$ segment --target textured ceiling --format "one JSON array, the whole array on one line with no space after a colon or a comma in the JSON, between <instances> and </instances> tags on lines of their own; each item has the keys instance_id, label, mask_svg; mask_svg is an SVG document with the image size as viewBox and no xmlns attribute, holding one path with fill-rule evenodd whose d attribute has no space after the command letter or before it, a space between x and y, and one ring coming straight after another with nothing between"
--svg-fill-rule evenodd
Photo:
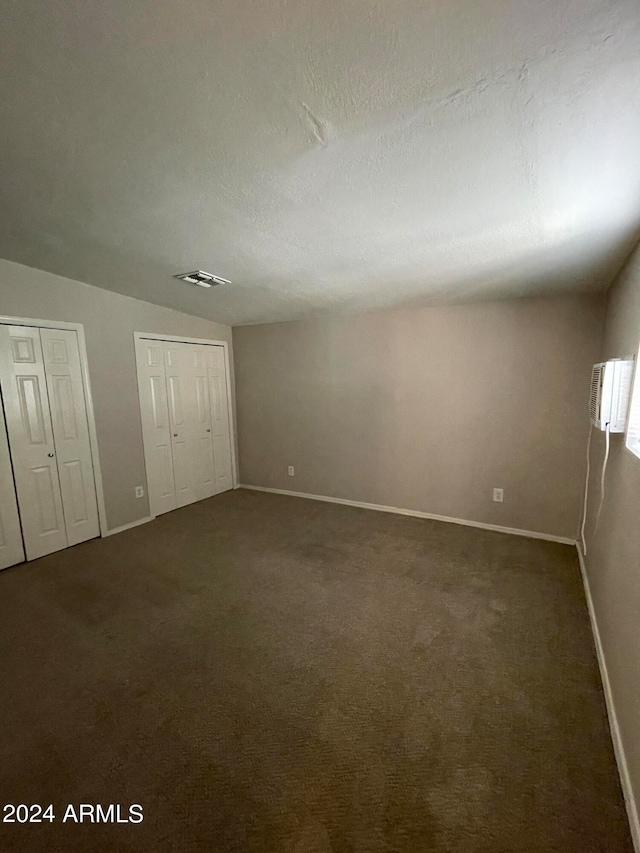
<instances>
[{"instance_id":1,"label":"textured ceiling","mask_svg":"<svg viewBox=\"0 0 640 853\"><path fill-rule=\"evenodd\" d=\"M640 8L636 0L253 0L4 0L0 45L3 92L0 104L0 253L2 257L195 314L235 324L275 321L322 313L361 310L402 302L451 300L606 288L640 227ZM233 280L233 285L206 290L172 280L172 274L200 267Z\"/></svg>"}]
</instances>

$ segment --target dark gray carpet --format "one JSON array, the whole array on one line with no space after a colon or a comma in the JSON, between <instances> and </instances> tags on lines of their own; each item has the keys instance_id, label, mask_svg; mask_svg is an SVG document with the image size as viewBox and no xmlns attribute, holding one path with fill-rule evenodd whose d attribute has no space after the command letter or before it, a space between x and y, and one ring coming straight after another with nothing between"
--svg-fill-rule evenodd
<instances>
[{"instance_id":1,"label":"dark gray carpet","mask_svg":"<svg viewBox=\"0 0 640 853\"><path fill-rule=\"evenodd\" d=\"M453 525L255 492L237 490L175 512L142 527L10 569L0 575L1 763L3 802L55 804L55 823L0 825L1 850L120 851L290 851L294 853L404 851L516 853L631 853L632 849L611 746L602 692L575 552L570 547ZM143 805L145 821L137 825L61 823L68 803L102 804Z\"/></svg>"}]
</instances>

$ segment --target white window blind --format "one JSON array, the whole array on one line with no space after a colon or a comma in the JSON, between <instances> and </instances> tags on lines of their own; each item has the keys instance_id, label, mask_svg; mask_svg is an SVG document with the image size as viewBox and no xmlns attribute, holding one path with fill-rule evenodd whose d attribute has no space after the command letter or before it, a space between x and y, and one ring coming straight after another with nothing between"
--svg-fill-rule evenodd
<instances>
[{"instance_id":1,"label":"white window blind","mask_svg":"<svg viewBox=\"0 0 640 853\"><path fill-rule=\"evenodd\" d=\"M637 357L636 364L635 377L633 387L630 406L626 440L626 445L634 454L640 458L640 371Z\"/></svg>"}]
</instances>

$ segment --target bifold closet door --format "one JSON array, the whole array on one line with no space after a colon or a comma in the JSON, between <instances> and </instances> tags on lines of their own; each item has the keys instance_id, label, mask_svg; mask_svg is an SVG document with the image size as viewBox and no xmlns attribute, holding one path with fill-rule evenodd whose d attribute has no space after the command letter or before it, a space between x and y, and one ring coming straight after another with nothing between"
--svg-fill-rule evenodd
<instances>
[{"instance_id":1,"label":"bifold closet door","mask_svg":"<svg viewBox=\"0 0 640 853\"><path fill-rule=\"evenodd\" d=\"M77 337L76 331L42 328L40 332L59 476L68 545L73 545L99 536L100 532L93 464L89 434L86 400L84 390Z\"/></svg>"},{"instance_id":2,"label":"bifold closet door","mask_svg":"<svg viewBox=\"0 0 640 853\"><path fill-rule=\"evenodd\" d=\"M212 496L215 492L215 476L206 354L207 346L184 343L173 343L165 342L164 347L170 429L177 506L182 506Z\"/></svg>"},{"instance_id":3,"label":"bifold closet door","mask_svg":"<svg viewBox=\"0 0 640 853\"><path fill-rule=\"evenodd\" d=\"M136 339L136 351L141 411L150 508L152 514L157 515L233 488L229 417L224 348L214 345Z\"/></svg>"},{"instance_id":4,"label":"bifold closet door","mask_svg":"<svg viewBox=\"0 0 640 853\"><path fill-rule=\"evenodd\" d=\"M216 484L216 494L233 488L230 426L229 415L229 402L227 389L224 350L222 346L207 346L206 351L211 409L211 416Z\"/></svg>"},{"instance_id":5,"label":"bifold closet door","mask_svg":"<svg viewBox=\"0 0 640 853\"><path fill-rule=\"evenodd\" d=\"M55 448L39 329L29 327L0 325L0 379L21 522L27 558L33 559L67 547L67 541L55 453Z\"/></svg>"},{"instance_id":6,"label":"bifold closet door","mask_svg":"<svg viewBox=\"0 0 640 853\"><path fill-rule=\"evenodd\" d=\"M11 463L2 401L0 398L0 570L23 561L25 558Z\"/></svg>"},{"instance_id":7,"label":"bifold closet door","mask_svg":"<svg viewBox=\"0 0 640 853\"><path fill-rule=\"evenodd\" d=\"M176 499L167 396L163 342L144 339L136 339L136 355L138 374L138 381L150 512L154 517L177 508Z\"/></svg>"},{"instance_id":8,"label":"bifold closet door","mask_svg":"<svg viewBox=\"0 0 640 853\"><path fill-rule=\"evenodd\" d=\"M84 392L76 332L0 324L0 383L5 409L9 445L26 556L33 559L100 535L92 457L89 438L86 400Z\"/></svg>"}]
</instances>

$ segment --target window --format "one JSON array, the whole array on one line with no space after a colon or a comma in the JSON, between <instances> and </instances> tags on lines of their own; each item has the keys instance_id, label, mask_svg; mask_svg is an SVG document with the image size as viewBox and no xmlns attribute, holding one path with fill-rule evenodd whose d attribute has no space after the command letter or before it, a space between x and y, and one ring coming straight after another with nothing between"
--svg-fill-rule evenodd
<instances>
[{"instance_id":1,"label":"window","mask_svg":"<svg viewBox=\"0 0 640 853\"><path fill-rule=\"evenodd\" d=\"M629 414L626 439L626 445L634 454L640 458L640 369L637 356L636 363L635 376L633 386Z\"/></svg>"}]
</instances>

